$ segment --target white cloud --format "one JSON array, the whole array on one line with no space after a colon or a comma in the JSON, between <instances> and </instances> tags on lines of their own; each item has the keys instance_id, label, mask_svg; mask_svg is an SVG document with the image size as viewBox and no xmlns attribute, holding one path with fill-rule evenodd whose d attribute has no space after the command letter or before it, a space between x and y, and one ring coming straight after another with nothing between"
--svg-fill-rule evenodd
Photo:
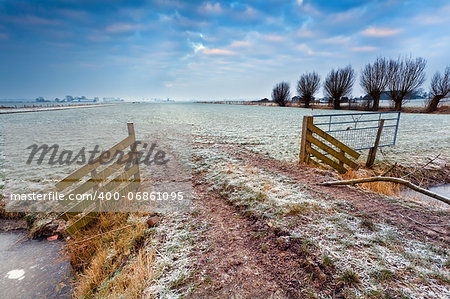
<instances>
[{"instance_id":1,"label":"white cloud","mask_svg":"<svg viewBox=\"0 0 450 299\"><path fill-rule=\"evenodd\" d=\"M355 52L369 52L377 50L377 48L372 46L361 46L357 47L352 47L351 50Z\"/></svg>"},{"instance_id":2,"label":"white cloud","mask_svg":"<svg viewBox=\"0 0 450 299\"><path fill-rule=\"evenodd\" d=\"M216 48L212 49L204 48L206 49L202 49L202 53L208 55L235 55L236 53L236 52L229 50Z\"/></svg>"},{"instance_id":3,"label":"white cloud","mask_svg":"<svg viewBox=\"0 0 450 299\"><path fill-rule=\"evenodd\" d=\"M340 36L336 36L328 38L321 40L322 43L329 44L347 44L350 42L351 38L347 36L343 36L339 35Z\"/></svg>"},{"instance_id":4,"label":"white cloud","mask_svg":"<svg viewBox=\"0 0 450 299\"><path fill-rule=\"evenodd\" d=\"M446 16L443 17L434 15L435 16L424 15L420 15L415 17L414 16L414 21L424 25L432 25L441 24L448 20L448 17Z\"/></svg>"},{"instance_id":5,"label":"white cloud","mask_svg":"<svg viewBox=\"0 0 450 299\"><path fill-rule=\"evenodd\" d=\"M209 48L205 47L202 43L191 43L191 45L194 51L194 53L199 53L207 55L234 55L237 53L236 52L229 50L225 49L213 48Z\"/></svg>"},{"instance_id":6,"label":"white cloud","mask_svg":"<svg viewBox=\"0 0 450 299\"><path fill-rule=\"evenodd\" d=\"M195 53L196 53L205 49L206 47L201 43L191 43L191 45L193 48Z\"/></svg>"},{"instance_id":7,"label":"white cloud","mask_svg":"<svg viewBox=\"0 0 450 299\"><path fill-rule=\"evenodd\" d=\"M365 18L365 16L367 12L367 8L364 6L360 7L356 7L346 11L333 14L329 16L329 19L331 23L343 23L357 20L358 19Z\"/></svg>"},{"instance_id":8,"label":"white cloud","mask_svg":"<svg viewBox=\"0 0 450 299\"><path fill-rule=\"evenodd\" d=\"M373 37L387 37L397 35L401 30L399 29L375 27L370 27L361 32L363 35Z\"/></svg>"},{"instance_id":9,"label":"white cloud","mask_svg":"<svg viewBox=\"0 0 450 299\"><path fill-rule=\"evenodd\" d=\"M207 2L200 7L200 12L205 13L219 14L223 12L223 9L220 3L217 3L219 2L213 4L209 2Z\"/></svg>"},{"instance_id":10,"label":"white cloud","mask_svg":"<svg viewBox=\"0 0 450 299\"><path fill-rule=\"evenodd\" d=\"M285 37L284 37L280 35L270 34L267 34L260 36L265 40L273 42L277 42L285 40Z\"/></svg>"},{"instance_id":11,"label":"white cloud","mask_svg":"<svg viewBox=\"0 0 450 299\"><path fill-rule=\"evenodd\" d=\"M230 47L237 48L242 47L246 47L250 45L250 42L246 41L233 41L230 46Z\"/></svg>"},{"instance_id":12,"label":"white cloud","mask_svg":"<svg viewBox=\"0 0 450 299\"><path fill-rule=\"evenodd\" d=\"M304 43L301 44L297 46L297 48L300 51L308 55L314 56L318 55L321 56L331 56L332 54L332 53L324 51L321 51L317 52L313 50L307 45Z\"/></svg>"},{"instance_id":13,"label":"white cloud","mask_svg":"<svg viewBox=\"0 0 450 299\"><path fill-rule=\"evenodd\" d=\"M300 28L296 33L296 34L298 37L307 38L311 38L316 36L316 34L312 31L304 28Z\"/></svg>"},{"instance_id":14,"label":"white cloud","mask_svg":"<svg viewBox=\"0 0 450 299\"><path fill-rule=\"evenodd\" d=\"M144 28L143 26L139 24L119 23L114 23L116 24L112 24L106 27L106 32L113 33L122 33L134 31L143 29Z\"/></svg>"}]
</instances>

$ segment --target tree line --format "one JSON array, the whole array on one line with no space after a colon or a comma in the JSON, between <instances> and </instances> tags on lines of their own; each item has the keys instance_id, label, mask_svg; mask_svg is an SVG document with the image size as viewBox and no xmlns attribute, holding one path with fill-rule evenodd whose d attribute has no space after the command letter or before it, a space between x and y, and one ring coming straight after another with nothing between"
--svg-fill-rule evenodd
<instances>
[{"instance_id":1,"label":"tree line","mask_svg":"<svg viewBox=\"0 0 450 299\"><path fill-rule=\"evenodd\" d=\"M377 111L380 107L380 97L385 92L393 103L394 110L399 111L402 109L402 105L422 86L425 80L425 74L426 60L421 57L414 58L408 57L393 59L389 59L382 57L377 57L373 63L367 63L361 72L359 84L367 95L370 102L368 108L370 110ZM350 96L356 79L356 73L350 64L342 68L332 69L327 75L323 84L323 89L325 97L330 99L333 105L334 109L340 109L343 98ZM450 67L447 66L443 74L436 72L431 79L429 98L425 112L434 112L443 98L450 97ZM296 89L298 95L304 104L304 108L308 108L314 100L314 96L319 90L321 86L321 78L317 72L308 72L301 75L297 82ZM276 84L272 91L272 100L280 106L285 106L290 99L290 85L286 82L281 82Z\"/></svg>"}]
</instances>

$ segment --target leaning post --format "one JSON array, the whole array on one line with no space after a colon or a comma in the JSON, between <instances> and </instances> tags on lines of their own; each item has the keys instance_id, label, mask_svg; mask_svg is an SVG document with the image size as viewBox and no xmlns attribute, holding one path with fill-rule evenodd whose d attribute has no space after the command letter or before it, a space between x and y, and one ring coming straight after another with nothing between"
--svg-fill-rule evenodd
<instances>
[{"instance_id":1,"label":"leaning post","mask_svg":"<svg viewBox=\"0 0 450 299\"><path fill-rule=\"evenodd\" d=\"M374 146L371 148L370 148L366 164L366 167L370 168L373 166L375 159L375 158L379 144L379 143L381 136L382 131L384 126L384 119L381 119L379 125L378 130L375 141Z\"/></svg>"}]
</instances>

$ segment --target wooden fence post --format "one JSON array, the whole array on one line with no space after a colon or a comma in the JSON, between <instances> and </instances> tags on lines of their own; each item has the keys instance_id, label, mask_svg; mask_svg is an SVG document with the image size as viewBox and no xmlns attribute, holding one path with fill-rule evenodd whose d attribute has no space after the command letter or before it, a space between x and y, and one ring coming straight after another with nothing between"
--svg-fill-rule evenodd
<instances>
[{"instance_id":1,"label":"wooden fence post","mask_svg":"<svg viewBox=\"0 0 450 299\"><path fill-rule=\"evenodd\" d=\"M127 123L128 132L129 136L133 135L134 137L134 142L130 147L130 153L132 156L132 162L134 159L135 164L137 165L139 162L140 157L139 156L137 152L137 147L135 134L134 125L133 123ZM137 182L140 182L140 176L139 167L138 170L135 174L134 176L134 180Z\"/></svg>"},{"instance_id":2,"label":"wooden fence post","mask_svg":"<svg viewBox=\"0 0 450 299\"><path fill-rule=\"evenodd\" d=\"M366 167L370 168L373 166L375 159L379 143L381 136L382 131L384 126L384 119L381 119L379 125L378 130L375 141L374 146L371 148L370 148L366 164Z\"/></svg>"},{"instance_id":3,"label":"wooden fence post","mask_svg":"<svg viewBox=\"0 0 450 299\"><path fill-rule=\"evenodd\" d=\"M309 154L306 149L308 141L307 140L307 136L312 134L309 130L310 127L313 123L313 116L304 116L303 119L302 127L301 146L300 150L299 161L302 163L308 163L309 161Z\"/></svg>"}]
</instances>

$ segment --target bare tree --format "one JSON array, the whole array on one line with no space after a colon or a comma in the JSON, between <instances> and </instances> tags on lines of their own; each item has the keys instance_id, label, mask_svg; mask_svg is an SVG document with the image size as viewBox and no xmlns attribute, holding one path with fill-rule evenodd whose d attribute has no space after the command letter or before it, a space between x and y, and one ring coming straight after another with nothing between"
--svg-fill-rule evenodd
<instances>
[{"instance_id":1,"label":"bare tree","mask_svg":"<svg viewBox=\"0 0 450 299\"><path fill-rule=\"evenodd\" d=\"M297 83L297 89L298 95L303 99L306 108L309 108L310 104L313 99L314 95L318 92L320 85L320 77L318 73L314 72L310 73L306 73L301 76Z\"/></svg>"},{"instance_id":2,"label":"bare tree","mask_svg":"<svg viewBox=\"0 0 450 299\"><path fill-rule=\"evenodd\" d=\"M425 80L425 74L426 60L423 58L419 57L415 59L409 58L390 60L388 65L388 69L389 83L388 81L389 96L395 105L393 110L401 111L402 105L423 83Z\"/></svg>"},{"instance_id":3,"label":"bare tree","mask_svg":"<svg viewBox=\"0 0 450 299\"><path fill-rule=\"evenodd\" d=\"M285 82L279 82L281 83L276 84L272 92L272 100L278 104L280 106L286 106L287 101L289 101L290 97L290 88L289 83Z\"/></svg>"},{"instance_id":4,"label":"bare tree","mask_svg":"<svg viewBox=\"0 0 450 299\"><path fill-rule=\"evenodd\" d=\"M386 58L378 57L373 64L367 64L362 71L360 80L360 84L363 89L371 98L373 102L372 110L377 111L379 108L379 103L382 92L385 90L388 83L388 67L389 63Z\"/></svg>"},{"instance_id":5,"label":"bare tree","mask_svg":"<svg viewBox=\"0 0 450 299\"><path fill-rule=\"evenodd\" d=\"M333 100L334 109L340 109L340 102L342 97L346 96L350 96L355 79L355 73L351 65L336 70L332 69L328 75L325 81L324 86L325 95L329 97Z\"/></svg>"},{"instance_id":6,"label":"bare tree","mask_svg":"<svg viewBox=\"0 0 450 299\"><path fill-rule=\"evenodd\" d=\"M432 78L430 88L430 100L427 107L427 112L432 112L436 111L439 103L441 99L445 98L450 96L450 67L446 66L445 72L443 76L437 71Z\"/></svg>"}]
</instances>

